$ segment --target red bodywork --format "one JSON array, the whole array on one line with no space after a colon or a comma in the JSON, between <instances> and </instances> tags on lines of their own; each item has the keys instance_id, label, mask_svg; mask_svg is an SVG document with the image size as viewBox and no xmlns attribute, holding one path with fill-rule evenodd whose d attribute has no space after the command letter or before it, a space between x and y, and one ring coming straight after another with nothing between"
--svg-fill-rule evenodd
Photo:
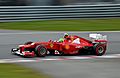
<instances>
[{"instance_id":1,"label":"red bodywork","mask_svg":"<svg viewBox=\"0 0 120 78\"><path fill-rule=\"evenodd\" d=\"M51 41L45 42L34 42L30 44L21 45L19 46L21 54L24 50L24 52L28 50L33 50L31 52L27 52L26 55L26 56L29 55L34 56L35 54L34 53L36 46L41 45L45 46L47 50L56 50L60 52L63 52L65 54L77 54L81 51L79 50L88 49L94 46L94 42L93 44L92 41L82 38L78 36L74 35L75 36L71 36L67 37L70 38L63 41L65 42L60 42L49 40ZM106 42L108 41L104 40L99 40L95 42L99 42L104 43L103 46L106 47L107 43ZM71 43L74 41L73 40L77 39L78 37L80 40L80 44L75 43Z\"/></svg>"}]
</instances>

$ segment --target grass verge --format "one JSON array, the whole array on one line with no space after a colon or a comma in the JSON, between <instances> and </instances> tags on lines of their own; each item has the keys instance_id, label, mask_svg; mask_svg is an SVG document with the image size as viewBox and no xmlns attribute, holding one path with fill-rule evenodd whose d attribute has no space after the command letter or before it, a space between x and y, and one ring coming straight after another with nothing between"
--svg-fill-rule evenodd
<instances>
[{"instance_id":1,"label":"grass verge","mask_svg":"<svg viewBox=\"0 0 120 78\"><path fill-rule=\"evenodd\" d=\"M0 29L5 29L20 30L33 30L48 31L116 31L120 30L120 18L110 18L108 19L90 19L74 20L52 20L40 21L24 22L14 22L4 23L0 23Z\"/></svg>"},{"instance_id":2,"label":"grass verge","mask_svg":"<svg viewBox=\"0 0 120 78\"><path fill-rule=\"evenodd\" d=\"M41 74L33 71L33 70L28 69L23 67L19 65L13 64L0 64L0 78L52 78L48 76L41 73Z\"/></svg>"}]
</instances>

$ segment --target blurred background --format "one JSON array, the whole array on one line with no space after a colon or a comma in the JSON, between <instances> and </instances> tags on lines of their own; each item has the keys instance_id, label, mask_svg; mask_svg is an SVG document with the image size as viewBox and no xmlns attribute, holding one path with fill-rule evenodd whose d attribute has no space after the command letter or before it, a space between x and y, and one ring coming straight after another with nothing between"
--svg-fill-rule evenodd
<instances>
[{"instance_id":1,"label":"blurred background","mask_svg":"<svg viewBox=\"0 0 120 78\"><path fill-rule=\"evenodd\" d=\"M116 4L114 3L120 3L120 0L0 0L0 6L44 6L48 5L46 6L53 5L55 6L60 5L72 5L77 4L75 5L84 4L98 4L109 3L113 4L112 3Z\"/></svg>"}]
</instances>

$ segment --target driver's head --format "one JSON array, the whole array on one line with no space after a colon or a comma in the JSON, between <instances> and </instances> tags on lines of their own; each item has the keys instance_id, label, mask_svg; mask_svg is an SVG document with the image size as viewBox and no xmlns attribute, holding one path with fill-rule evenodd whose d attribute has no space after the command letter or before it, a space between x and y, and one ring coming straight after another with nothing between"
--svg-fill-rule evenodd
<instances>
[{"instance_id":1,"label":"driver's head","mask_svg":"<svg viewBox=\"0 0 120 78\"><path fill-rule=\"evenodd\" d=\"M64 33L64 38L67 38L69 36L68 33Z\"/></svg>"}]
</instances>

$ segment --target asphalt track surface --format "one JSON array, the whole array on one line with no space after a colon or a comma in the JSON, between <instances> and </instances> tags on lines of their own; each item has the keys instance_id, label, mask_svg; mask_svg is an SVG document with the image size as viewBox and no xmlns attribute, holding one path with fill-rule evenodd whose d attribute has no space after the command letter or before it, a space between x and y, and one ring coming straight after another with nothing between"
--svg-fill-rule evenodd
<instances>
[{"instance_id":1,"label":"asphalt track surface","mask_svg":"<svg viewBox=\"0 0 120 78\"><path fill-rule=\"evenodd\" d=\"M55 78L120 78L120 58L114 58L106 59L102 58L104 59L92 59L74 60L66 60L46 61L42 61L26 63L17 63L23 65L24 65L27 67L29 67L38 70L36 71L41 71L54 77ZM21 57L13 55L12 56L10 52L11 48L17 47L18 44L21 44L26 42L27 41L47 41L51 39L52 40L56 40L63 36L63 33L65 32L43 32L25 31L18 31L4 30L0 30L0 59L12 59L12 58L16 59L21 58ZM96 32L99 33L104 34L108 36L108 46L107 50L106 55L113 54L120 54L120 32ZM91 33L96 33L94 32L70 32L68 33L74 35L78 35L85 38L88 38L88 34ZM70 56L48 56L44 58L46 59L51 58L61 58L72 57ZM34 59L38 60L42 58L36 57L34 58L25 58L28 59Z\"/></svg>"}]
</instances>

